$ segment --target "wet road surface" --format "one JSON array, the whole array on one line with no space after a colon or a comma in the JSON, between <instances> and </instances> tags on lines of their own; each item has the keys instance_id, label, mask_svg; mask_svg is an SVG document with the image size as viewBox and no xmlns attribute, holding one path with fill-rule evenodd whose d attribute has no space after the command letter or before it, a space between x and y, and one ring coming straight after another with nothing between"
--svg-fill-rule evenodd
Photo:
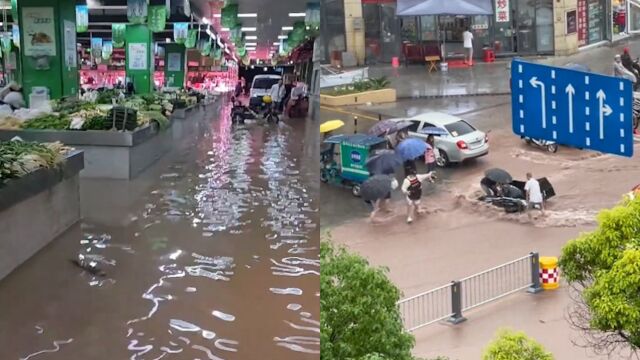
<instances>
[{"instance_id":1,"label":"wet road surface","mask_svg":"<svg viewBox=\"0 0 640 360\"><path fill-rule=\"evenodd\" d=\"M267 353L271 359L316 359L319 353L319 284L317 178L317 152L317 124L309 120L293 120L274 126L247 125L233 128L229 120L229 103L219 102L176 122L172 130L174 142L172 152L134 181L82 181L83 220L0 282L0 359L264 359ZM94 265L105 273L93 275L72 264L79 256L84 263Z\"/></svg>"}]
</instances>

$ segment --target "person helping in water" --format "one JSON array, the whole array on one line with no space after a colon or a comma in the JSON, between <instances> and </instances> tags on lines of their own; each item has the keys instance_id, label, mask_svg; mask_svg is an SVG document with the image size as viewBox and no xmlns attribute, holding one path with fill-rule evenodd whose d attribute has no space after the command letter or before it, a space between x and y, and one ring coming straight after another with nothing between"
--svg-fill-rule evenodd
<instances>
[{"instance_id":1,"label":"person helping in water","mask_svg":"<svg viewBox=\"0 0 640 360\"><path fill-rule=\"evenodd\" d=\"M426 180L433 181L434 172L430 172L426 174L417 174L415 170L411 170L404 180L401 188L403 193L405 194L408 206L407 209L407 223L412 224L415 213L419 214L423 214L425 210L420 207L422 194L422 183Z\"/></svg>"}]
</instances>

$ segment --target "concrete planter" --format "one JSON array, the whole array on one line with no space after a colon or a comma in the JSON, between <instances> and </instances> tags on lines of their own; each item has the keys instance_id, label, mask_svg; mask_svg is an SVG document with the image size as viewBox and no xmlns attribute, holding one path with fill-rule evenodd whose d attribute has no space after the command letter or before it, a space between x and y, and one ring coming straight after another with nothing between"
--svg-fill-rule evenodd
<instances>
[{"instance_id":1,"label":"concrete planter","mask_svg":"<svg viewBox=\"0 0 640 360\"><path fill-rule=\"evenodd\" d=\"M67 156L67 161L58 168L54 169L40 169L21 178L11 180L0 188L0 243L0 280L76 223L80 218L79 173L84 165L83 152L75 151Z\"/></svg>"},{"instance_id":2,"label":"concrete planter","mask_svg":"<svg viewBox=\"0 0 640 360\"><path fill-rule=\"evenodd\" d=\"M155 123L130 132L104 131L69 131L47 130L0 130L0 140L9 140L16 136L26 141L49 142L59 141L80 150L84 151L85 166L80 175L85 178L132 179L164 155L171 147L171 136L168 131L160 131Z\"/></svg>"},{"instance_id":3,"label":"concrete planter","mask_svg":"<svg viewBox=\"0 0 640 360\"><path fill-rule=\"evenodd\" d=\"M320 94L320 101L322 105L335 107L370 103L375 104L394 102L397 100L396 89L388 88L390 89L384 89L339 96L332 96L324 94Z\"/></svg>"}]
</instances>

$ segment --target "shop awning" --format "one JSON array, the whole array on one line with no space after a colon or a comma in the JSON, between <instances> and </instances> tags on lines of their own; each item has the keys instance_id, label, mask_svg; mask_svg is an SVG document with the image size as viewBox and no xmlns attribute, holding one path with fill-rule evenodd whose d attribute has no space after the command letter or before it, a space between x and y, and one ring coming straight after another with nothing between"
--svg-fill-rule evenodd
<instances>
[{"instance_id":1,"label":"shop awning","mask_svg":"<svg viewBox=\"0 0 640 360\"><path fill-rule=\"evenodd\" d=\"M399 16L412 16L435 15L493 15L492 0L397 0L397 7L396 14Z\"/></svg>"}]
</instances>

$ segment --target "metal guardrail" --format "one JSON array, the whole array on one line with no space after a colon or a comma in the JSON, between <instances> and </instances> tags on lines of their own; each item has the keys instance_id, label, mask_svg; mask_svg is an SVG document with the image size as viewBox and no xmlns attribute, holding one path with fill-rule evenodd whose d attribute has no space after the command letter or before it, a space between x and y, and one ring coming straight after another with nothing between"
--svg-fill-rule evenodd
<instances>
[{"instance_id":1,"label":"metal guardrail","mask_svg":"<svg viewBox=\"0 0 640 360\"><path fill-rule=\"evenodd\" d=\"M410 332L424 326L443 320L450 317L454 314L452 309L451 292L452 283L428 291L400 301L398 305L404 321L405 326Z\"/></svg>"},{"instance_id":2,"label":"metal guardrail","mask_svg":"<svg viewBox=\"0 0 640 360\"><path fill-rule=\"evenodd\" d=\"M448 284L402 300L397 303L406 329L412 331L445 319L454 324L467 320L462 316L462 312L472 309L522 290L527 289L531 293L536 293L541 291L539 276L539 253L531 253L526 256L520 258Z\"/></svg>"}]
</instances>

